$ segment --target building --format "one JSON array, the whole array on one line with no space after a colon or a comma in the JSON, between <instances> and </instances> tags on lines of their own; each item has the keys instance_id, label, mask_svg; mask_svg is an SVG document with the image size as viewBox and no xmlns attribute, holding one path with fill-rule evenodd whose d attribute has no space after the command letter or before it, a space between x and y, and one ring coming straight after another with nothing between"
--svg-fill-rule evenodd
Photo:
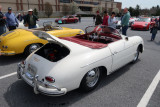
<instances>
[{"instance_id":1,"label":"building","mask_svg":"<svg viewBox=\"0 0 160 107\"><path fill-rule=\"evenodd\" d=\"M114 2L114 0L6 0L0 1L0 5L3 7L2 11L5 12L7 12L8 7L12 7L13 12L16 13L21 13L25 12L26 13L29 8L35 9L36 8L40 17L44 17L45 3L48 2L52 5L53 11L53 15L56 16L62 15L64 9L63 8L64 5L71 6L72 3L74 2L81 12L82 11L83 11L87 13L87 14L91 14L95 13L95 10L102 10L100 11L106 10L111 11L117 8L120 10L121 10L121 7L122 3L120 2Z\"/></svg>"}]
</instances>

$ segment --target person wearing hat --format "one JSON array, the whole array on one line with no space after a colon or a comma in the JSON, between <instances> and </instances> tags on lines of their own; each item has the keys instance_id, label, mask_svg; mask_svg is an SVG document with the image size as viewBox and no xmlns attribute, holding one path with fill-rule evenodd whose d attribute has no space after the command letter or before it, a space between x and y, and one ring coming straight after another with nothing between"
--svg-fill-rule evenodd
<instances>
[{"instance_id":1,"label":"person wearing hat","mask_svg":"<svg viewBox=\"0 0 160 107\"><path fill-rule=\"evenodd\" d=\"M12 8L10 7L8 7L8 12L5 14L6 18L6 23L7 21L6 25L9 31L16 29L16 27L20 26L19 25L18 21L14 13L12 13Z\"/></svg>"},{"instance_id":2,"label":"person wearing hat","mask_svg":"<svg viewBox=\"0 0 160 107\"><path fill-rule=\"evenodd\" d=\"M36 23L36 21L39 21L38 17L33 14L33 10L31 8L30 10L29 8L28 13L25 17L24 21L24 25L27 25L28 27L28 29L37 28Z\"/></svg>"},{"instance_id":3,"label":"person wearing hat","mask_svg":"<svg viewBox=\"0 0 160 107\"><path fill-rule=\"evenodd\" d=\"M96 17L95 25L103 24L102 23L102 18L99 13L99 11L97 11L96 14L97 14Z\"/></svg>"},{"instance_id":4,"label":"person wearing hat","mask_svg":"<svg viewBox=\"0 0 160 107\"><path fill-rule=\"evenodd\" d=\"M21 14L20 12L17 17L17 18L20 22L24 19L23 18Z\"/></svg>"},{"instance_id":5,"label":"person wearing hat","mask_svg":"<svg viewBox=\"0 0 160 107\"><path fill-rule=\"evenodd\" d=\"M2 6L0 6L0 35L1 35L6 32L6 26L5 28L6 20L5 21L6 18L2 12L1 13Z\"/></svg>"}]
</instances>

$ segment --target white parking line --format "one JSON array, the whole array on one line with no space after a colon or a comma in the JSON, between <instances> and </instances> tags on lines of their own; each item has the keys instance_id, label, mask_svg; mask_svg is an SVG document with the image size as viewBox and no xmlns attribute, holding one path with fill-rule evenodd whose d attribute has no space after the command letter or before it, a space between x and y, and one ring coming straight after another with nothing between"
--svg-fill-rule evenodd
<instances>
[{"instance_id":1,"label":"white parking line","mask_svg":"<svg viewBox=\"0 0 160 107\"><path fill-rule=\"evenodd\" d=\"M160 80L160 70L155 77L147 90L143 96L141 100L137 106L138 107L146 107L148 103L156 88Z\"/></svg>"},{"instance_id":2,"label":"white parking line","mask_svg":"<svg viewBox=\"0 0 160 107\"><path fill-rule=\"evenodd\" d=\"M0 80L6 78L17 74L17 72L13 72L13 73L8 74L0 77Z\"/></svg>"}]
</instances>

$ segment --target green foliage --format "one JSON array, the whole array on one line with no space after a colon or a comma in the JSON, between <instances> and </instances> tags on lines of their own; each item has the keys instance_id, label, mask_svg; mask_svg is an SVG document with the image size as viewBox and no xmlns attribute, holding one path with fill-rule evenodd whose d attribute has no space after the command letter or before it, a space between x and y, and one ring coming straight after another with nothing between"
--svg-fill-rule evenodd
<instances>
[{"instance_id":1,"label":"green foliage","mask_svg":"<svg viewBox=\"0 0 160 107\"><path fill-rule=\"evenodd\" d=\"M159 5L155 6L156 7L153 6L152 8L148 9L141 9L139 5L138 4L135 8L131 7L128 8L130 9L128 9L131 15L131 16L135 16L146 15L151 16L149 15L156 16L160 16L160 9Z\"/></svg>"},{"instance_id":2,"label":"green foliage","mask_svg":"<svg viewBox=\"0 0 160 107\"><path fill-rule=\"evenodd\" d=\"M34 8L33 13L34 15L38 16L38 12L36 8Z\"/></svg>"},{"instance_id":3,"label":"green foliage","mask_svg":"<svg viewBox=\"0 0 160 107\"><path fill-rule=\"evenodd\" d=\"M48 18L52 15L53 11L52 5L48 2L46 2L45 5L45 14L46 14Z\"/></svg>"},{"instance_id":4,"label":"green foliage","mask_svg":"<svg viewBox=\"0 0 160 107\"><path fill-rule=\"evenodd\" d=\"M63 5L62 9L63 15L67 16L65 15L68 15L71 10L71 9L68 5L64 4Z\"/></svg>"}]
</instances>

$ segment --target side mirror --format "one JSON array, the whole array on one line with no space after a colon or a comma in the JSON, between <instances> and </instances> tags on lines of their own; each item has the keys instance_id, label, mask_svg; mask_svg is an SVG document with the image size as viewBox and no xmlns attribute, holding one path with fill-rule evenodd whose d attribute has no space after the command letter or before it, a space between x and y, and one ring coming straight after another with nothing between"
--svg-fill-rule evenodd
<instances>
[{"instance_id":1,"label":"side mirror","mask_svg":"<svg viewBox=\"0 0 160 107\"><path fill-rule=\"evenodd\" d=\"M127 37L125 37L125 40L128 41L130 39Z\"/></svg>"}]
</instances>

